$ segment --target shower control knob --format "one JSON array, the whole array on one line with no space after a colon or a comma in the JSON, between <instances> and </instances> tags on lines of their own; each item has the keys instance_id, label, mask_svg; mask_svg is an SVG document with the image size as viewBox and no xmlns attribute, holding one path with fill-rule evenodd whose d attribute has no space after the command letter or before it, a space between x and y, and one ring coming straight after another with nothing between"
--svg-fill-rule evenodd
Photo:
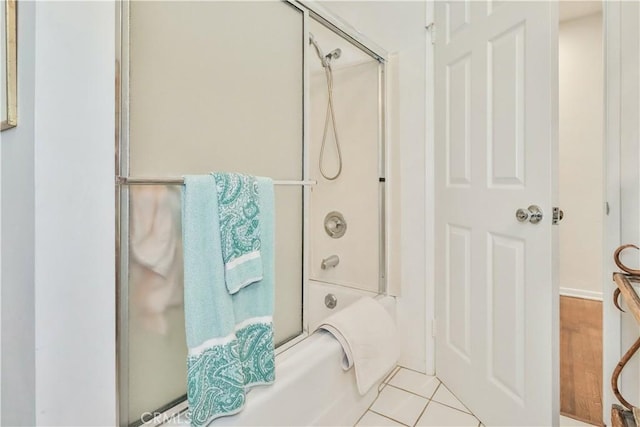
<instances>
[{"instance_id":1,"label":"shower control knob","mask_svg":"<svg viewBox=\"0 0 640 427\"><path fill-rule=\"evenodd\" d=\"M332 238L338 238L342 237L345 233L347 228L347 224L345 220L343 215L339 212L333 211L328 214L325 218L324 223L324 227L327 234Z\"/></svg>"},{"instance_id":2,"label":"shower control knob","mask_svg":"<svg viewBox=\"0 0 640 427\"><path fill-rule=\"evenodd\" d=\"M333 218L327 223L327 227L333 231L334 233L338 233L345 225L339 218Z\"/></svg>"}]
</instances>

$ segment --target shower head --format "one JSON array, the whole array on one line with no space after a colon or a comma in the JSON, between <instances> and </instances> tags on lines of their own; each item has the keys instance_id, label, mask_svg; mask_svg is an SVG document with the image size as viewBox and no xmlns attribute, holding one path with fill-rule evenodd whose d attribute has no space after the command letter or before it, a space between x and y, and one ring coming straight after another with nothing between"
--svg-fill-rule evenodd
<instances>
[{"instance_id":1,"label":"shower head","mask_svg":"<svg viewBox=\"0 0 640 427\"><path fill-rule=\"evenodd\" d=\"M325 55L325 58L329 61L340 58L341 54L341 49L339 48L337 48L332 51L329 54Z\"/></svg>"},{"instance_id":2,"label":"shower head","mask_svg":"<svg viewBox=\"0 0 640 427\"><path fill-rule=\"evenodd\" d=\"M339 48L335 49L325 56L323 53L313 34L309 32L309 43L314 46L317 55L321 61L323 68L329 68L331 60L339 58L341 55L341 49Z\"/></svg>"}]
</instances>

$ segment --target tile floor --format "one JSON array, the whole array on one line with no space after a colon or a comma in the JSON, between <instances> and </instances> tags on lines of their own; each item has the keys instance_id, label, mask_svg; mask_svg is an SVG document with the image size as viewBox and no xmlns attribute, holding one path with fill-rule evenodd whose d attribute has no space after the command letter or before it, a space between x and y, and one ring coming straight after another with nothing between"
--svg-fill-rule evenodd
<instances>
[{"instance_id":1,"label":"tile floor","mask_svg":"<svg viewBox=\"0 0 640 427\"><path fill-rule=\"evenodd\" d=\"M483 425L463 403L456 398L437 377L425 375L402 367L398 367L384 380L377 398L357 422L355 426L441 426L478 427ZM561 416L560 425L564 427L585 427L589 425Z\"/></svg>"}]
</instances>

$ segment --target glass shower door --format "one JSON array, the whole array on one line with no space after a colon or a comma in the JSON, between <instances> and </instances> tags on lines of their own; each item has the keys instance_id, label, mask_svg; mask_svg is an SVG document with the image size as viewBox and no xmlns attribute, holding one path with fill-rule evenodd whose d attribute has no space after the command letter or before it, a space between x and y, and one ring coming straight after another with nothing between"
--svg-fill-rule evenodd
<instances>
[{"instance_id":1,"label":"glass shower door","mask_svg":"<svg viewBox=\"0 0 640 427\"><path fill-rule=\"evenodd\" d=\"M281 180L303 180L303 65L304 39L302 11L284 2L131 2L123 22L127 23L123 59L129 72L123 77L124 99L121 175L136 177L171 177L215 171L241 172ZM183 399L186 392L186 351L182 294L182 254L179 186L133 186L122 189L121 217L123 266L120 293L121 314L120 337L121 425L140 425L143 413L156 411ZM283 343L302 333L303 231L303 190L301 186L277 186L276 191L276 307L274 321L275 343Z\"/></svg>"}]
</instances>

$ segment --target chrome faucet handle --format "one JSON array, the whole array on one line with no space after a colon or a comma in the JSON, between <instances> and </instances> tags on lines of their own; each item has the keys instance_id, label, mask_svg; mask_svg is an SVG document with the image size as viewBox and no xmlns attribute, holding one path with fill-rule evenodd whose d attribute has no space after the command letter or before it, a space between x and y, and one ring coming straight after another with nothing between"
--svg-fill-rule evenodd
<instances>
[{"instance_id":1,"label":"chrome faucet handle","mask_svg":"<svg viewBox=\"0 0 640 427\"><path fill-rule=\"evenodd\" d=\"M340 238L345 234L347 227L346 221L341 213L334 211L326 215L324 222L324 227L327 234L332 238Z\"/></svg>"}]
</instances>

